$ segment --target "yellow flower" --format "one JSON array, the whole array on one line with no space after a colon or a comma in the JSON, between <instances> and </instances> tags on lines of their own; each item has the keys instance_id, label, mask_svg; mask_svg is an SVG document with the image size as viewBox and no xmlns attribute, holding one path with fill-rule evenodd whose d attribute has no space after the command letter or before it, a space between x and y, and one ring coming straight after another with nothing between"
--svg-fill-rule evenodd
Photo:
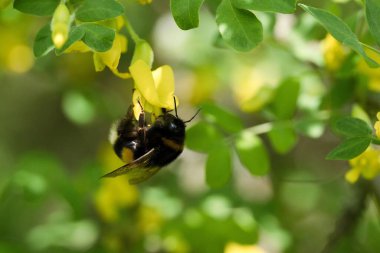
<instances>
[{"instance_id":1,"label":"yellow flower","mask_svg":"<svg viewBox=\"0 0 380 253\"><path fill-rule=\"evenodd\" d=\"M116 75L122 78L126 79L131 77L129 73L122 73L118 71L118 67L121 55L127 51L127 37L117 32L116 32L112 47L105 52L93 52L93 59L96 71L103 71L106 66ZM84 53L92 51L90 47L89 47L82 41L77 41L72 44L69 48L65 50L65 53L78 52ZM112 20L110 20L104 24L108 24L115 28L118 32L122 28L124 24L124 20L122 16L120 16Z\"/></svg>"},{"instance_id":2,"label":"yellow flower","mask_svg":"<svg viewBox=\"0 0 380 253\"><path fill-rule=\"evenodd\" d=\"M375 131L377 137L380 138L380 112L378 112L377 115L377 120L374 125Z\"/></svg>"},{"instance_id":3,"label":"yellow flower","mask_svg":"<svg viewBox=\"0 0 380 253\"><path fill-rule=\"evenodd\" d=\"M34 63L34 58L33 54L32 49L25 45L21 44L15 44L11 47L8 47L8 56L5 61L6 65L9 69L10 70L16 73L24 73L28 71L33 67Z\"/></svg>"},{"instance_id":4,"label":"yellow flower","mask_svg":"<svg viewBox=\"0 0 380 253\"><path fill-rule=\"evenodd\" d=\"M358 72L368 77L368 89L375 92L380 92L380 69L378 68L370 68L367 64L363 58L362 58L358 61L357 68ZM365 49L366 54L377 62L380 62L380 58L379 54L371 50L367 49Z\"/></svg>"},{"instance_id":5,"label":"yellow flower","mask_svg":"<svg viewBox=\"0 0 380 253\"><path fill-rule=\"evenodd\" d=\"M367 150L358 156L354 158L349 161L351 168L345 175L346 180L351 183L355 183L358 179L360 175L369 180L377 176L380 172L380 150L374 148L370 146Z\"/></svg>"},{"instance_id":6,"label":"yellow flower","mask_svg":"<svg viewBox=\"0 0 380 253\"><path fill-rule=\"evenodd\" d=\"M347 54L347 50L343 47L341 43L334 38L331 34L327 34L326 38L322 41L322 48L324 60L327 69L328 69L332 71L338 70L341 66Z\"/></svg>"},{"instance_id":7,"label":"yellow flower","mask_svg":"<svg viewBox=\"0 0 380 253\"><path fill-rule=\"evenodd\" d=\"M100 182L100 186L96 192L94 196L94 201L95 207L100 216L104 221L109 222L113 222L118 221L120 217L119 213L121 209L128 207L136 203L138 197L138 193L136 187L129 185L127 177L116 177L111 180L103 179ZM104 148L101 152L101 160L106 172L116 169L124 164L115 156L112 149L108 145L108 148Z\"/></svg>"},{"instance_id":8,"label":"yellow flower","mask_svg":"<svg viewBox=\"0 0 380 253\"><path fill-rule=\"evenodd\" d=\"M233 242L229 242L226 246L224 252L225 253L265 253L266 251L260 247L255 245L243 245Z\"/></svg>"},{"instance_id":9,"label":"yellow flower","mask_svg":"<svg viewBox=\"0 0 380 253\"><path fill-rule=\"evenodd\" d=\"M105 52L94 52L93 56L95 68L96 71L103 71L106 65L110 70L114 71L117 70L121 54L126 52L127 48L127 41L126 37L120 34L116 34L111 49Z\"/></svg>"},{"instance_id":10,"label":"yellow flower","mask_svg":"<svg viewBox=\"0 0 380 253\"><path fill-rule=\"evenodd\" d=\"M149 234L157 232L162 225L163 225L164 221L163 217L157 209L142 205L139 209L138 212L137 223L136 227L138 231L141 231L145 234Z\"/></svg>"},{"instance_id":11,"label":"yellow flower","mask_svg":"<svg viewBox=\"0 0 380 253\"><path fill-rule=\"evenodd\" d=\"M135 89L133 97L133 103L137 105L137 100L139 100L145 111L158 115L160 114L161 107L170 110L174 109L174 76L172 68L167 65L162 66L152 71L149 65L144 60L136 60L129 68L132 77L135 83ZM141 111L140 106L133 106L136 119Z\"/></svg>"},{"instance_id":12,"label":"yellow flower","mask_svg":"<svg viewBox=\"0 0 380 253\"><path fill-rule=\"evenodd\" d=\"M259 110L269 102L272 98L275 84L278 83L278 76L275 72L270 75L259 67L254 69L247 68L243 68L237 72L233 87L232 87L234 94L235 100L238 104L241 109L246 112L254 112Z\"/></svg>"}]
</instances>

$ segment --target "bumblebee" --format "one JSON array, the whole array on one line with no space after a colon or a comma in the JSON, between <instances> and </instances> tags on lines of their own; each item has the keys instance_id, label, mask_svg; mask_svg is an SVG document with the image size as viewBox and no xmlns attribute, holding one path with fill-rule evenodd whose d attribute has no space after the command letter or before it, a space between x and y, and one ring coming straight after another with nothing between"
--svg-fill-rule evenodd
<instances>
[{"instance_id":1,"label":"bumblebee","mask_svg":"<svg viewBox=\"0 0 380 253\"><path fill-rule=\"evenodd\" d=\"M162 109L163 114L157 117L153 124L149 125L146 120L144 111L140 103L141 112L137 121L133 113L133 106L130 106L125 117L117 124L116 132L117 136L113 146L115 152L120 159L127 164L103 176L104 177L114 177L126 174L128 175L130 184L138 184L148 179L159 171L163 167L167 165L177 158L182 153L184 145L186 123L191 121L197 115L199 111L188 121L184 121L178 117L176 105L175 108L175 115L170 114L168 110Z\"/></svg>"}]
</instances>

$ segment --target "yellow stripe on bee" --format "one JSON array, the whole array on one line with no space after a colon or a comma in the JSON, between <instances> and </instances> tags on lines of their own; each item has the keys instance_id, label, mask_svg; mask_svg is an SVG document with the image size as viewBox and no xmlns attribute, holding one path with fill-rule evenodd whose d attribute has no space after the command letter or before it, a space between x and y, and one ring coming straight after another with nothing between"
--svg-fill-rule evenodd
<instances>
[{"instance_id":1,"label":"yellow stripe on bee","mask_svg":"<svg viewBox=\"0 0 380 253\"><path fill-rule=\"evenodd\" d=\"M165 146L167 146L176 151L184 150L183 149L183 145L181 144L176 143L174 140L168 139L164 137L161 138L161 139Z\"/></svg>"},{"instance_id":2,"label":"yellow stripe on bee","mask_svg":"<svg viewBox=\"0 0 380 253\"><path fill-rule=\"evenodd\" d=\"M131 149L127 148L124 147L122 150L121 154L121 158L125 163L129 163L129 162L133 161L134 157L133 153Z\"/></svg>"}]
</instances>

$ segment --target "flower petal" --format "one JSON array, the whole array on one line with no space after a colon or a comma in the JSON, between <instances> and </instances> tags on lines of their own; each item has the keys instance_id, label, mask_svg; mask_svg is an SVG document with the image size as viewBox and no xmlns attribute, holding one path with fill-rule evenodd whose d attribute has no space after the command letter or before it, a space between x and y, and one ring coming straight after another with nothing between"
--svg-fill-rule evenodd
<instances>
[{"instance_id":1,"label":"flower petal","mask_svg":"<svg viewBox=\"0 0 380 253\"><path fill-rule=\"evenodd\" d=\"M149 103L155 106L160 107L161 107L161 104L158 97L152 73L148 64L141 60L137 60L136 62L129 67L130 72L135 82L135 87Z\"/></svg>"},{"instance_id":2,"label":"flower petal","mask_svg":"<svg viewBox=\"0 0 380 253\"><path fill-rule=\"evenodd\" d=\"M160 107L164 108L169 109L169 110L174 109L174 98L173 100L174 92L174 76L173 71L171 67L167 65L165 65L160 67L152 72L158 96L160 103Z\"/></svg>"},{"instance_id":3,"label":"flower petal","mask_svg":"<svg viewBox=\"0 0 380 253\"><path fill-rule=\"evenodd\" d=\"M95 67L97 64L95 61L98 57L100 61L101 61L112 70L116 69L118 66L120 58L121 53L126 51L127 43L126 37L122 35L118 34L116 34L112 47L108 51L104 52L95 52L94 54L94 59ZM104 69L100 69L100 71L102 70Z\"/></svg>"},{"instance_id":4,"label":"flower petal","mask_svg":"<svg viewBox=\"0 0 380 253\"><path fill-rule=\"evenodd\" d=\"M91 51L89 47L82 41L76 41L76 42L72 44L69 48L64 51L64 53L79 52L81 52L82 53Z\"/></svg>"},{"instance_id":5,"label":"flower petal","mask_svg":"<svg viewBox=\"0 0 380 253\"><path fill-rule=\"evenodd\" d=\"M350 183L355 183L358 179L360 175L360 169L359 169L355 167L353 168L346 173L345 176L346 181L348 181Z\"/></svg>"}]
</instances>

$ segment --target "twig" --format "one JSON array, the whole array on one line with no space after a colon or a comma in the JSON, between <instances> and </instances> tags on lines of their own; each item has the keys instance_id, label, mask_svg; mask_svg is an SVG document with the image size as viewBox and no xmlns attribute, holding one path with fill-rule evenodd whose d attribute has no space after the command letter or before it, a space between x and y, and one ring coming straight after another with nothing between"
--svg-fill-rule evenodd
<instances>
[{"instance_id":1,"label":"twig","mask_svg":"<svg viewBox=\"0 0 380 253\"><path fill-rule=\"evenodd\" d=\"M344 210L342 214L336 222L334 231L330 235L326 244L321 253L329 253L334 252L334 249L342 237L349 235L356 226L366 206L366 200L369 193L370 189L368 182L362 180L357 183L354 188L355 192L354 199L350 203Z\"/></svg>"}]
</instances>

